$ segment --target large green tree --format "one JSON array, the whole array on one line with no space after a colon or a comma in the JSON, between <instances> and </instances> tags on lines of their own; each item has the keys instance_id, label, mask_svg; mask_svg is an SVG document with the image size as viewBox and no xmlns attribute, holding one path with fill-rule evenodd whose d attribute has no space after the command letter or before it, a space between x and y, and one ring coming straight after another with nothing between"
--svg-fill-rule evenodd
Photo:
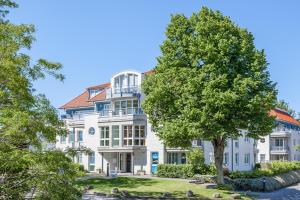
<instances>
[{"instance_id":1,"label":"large green tree","mask_svg":"<svg viewBox=\"0 0 300 200\"><path fill-rule=\"evenodd\" d=\"M79 175L78 166L72 163L72 160L62 152L54 149L43 149L44 143L54 143L57 135L67 134L63 123L59 120L56 109L50 105L49 101L42 95L36 93L33 87L33 82L50 74L59 80L63 80L63 75L59 72L62 67L61 64L50 62L44 59L40 59L34 64L29 55L24 53L29 51L34 40L34 27L31 25L20 24L20 25L13 24L7 20L8 9L17 7L17 4L8 0L0 0L0 199L24 199L25 196L33 196L37 199L76 199L81 194L73 185L75 178Z\"/></svg>"},{"instance_id":2,"label":"large green tree","mask_svg":"<svg viewBox=\"0 0 300 200\"><path fill-rule=\"evenodd\" d=\"M230 138L236 138L240 136L239 129L246 129L248 137L256 138L270 133L274 124L274 119L269 116L270 109L274 108L276 101L276 95L275 84L270 80L268 71L266 57L263 50L259 50L255 48L253 35L245 29L239 27L227 17L222 15L219 11L214 11L204 7L200 12L192 14L189 18L180 14L173 15L166 31L166 38L161 46L161 54L158 58L158 63L153 74L147 76L143 84L143 90L146 97L142 107L148 115L151 123L157 131L159 137L168 147L177 147L188 148L194 139L202 138L211 142L214 148L214 155L218 176L218 183L223 183L223 154L226 141Z\"/></svg>"}]
</instances>

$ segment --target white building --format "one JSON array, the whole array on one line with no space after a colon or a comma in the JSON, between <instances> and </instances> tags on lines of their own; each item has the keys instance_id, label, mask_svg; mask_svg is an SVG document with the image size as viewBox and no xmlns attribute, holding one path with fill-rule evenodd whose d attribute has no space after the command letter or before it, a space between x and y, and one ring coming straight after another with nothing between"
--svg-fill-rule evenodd
<instances>
[{"instance_id":1,"label":"white building","mask_svg":"<svg viewBox=\"0 0 300 200\"><path fill-rule=\"evenodd\" d=\"M119 73L112 76L110 82L88 88L83 93L61 107L66 111L65 121L66 125L69 130L67 137L62 136L57 139L56 147L63 150L68 147L73 147L86 146L94 152L88 155L79 152L74 161L82 164L87 171L105 173L113 171L119 173L138 173L138 171L143 171L147 174L155 173L158 164L165 163L175 163L177 164L186 163L186 150L168 148L161 143L158 138L152 130L145 114L141 108L141 102L143 98L141 91L141 86L144 76L154 72L152 71L142 73L132 70L128 70ZM230 170L252 170L257 156L255 142L253 139L246 137L245 131L241 131L243 136L235 140L229 140L225 149L224 158L224 165ZM206 163L214 162L213 147L209 141L197 140L193 142L193 146L204 150ZM262 146L260 143L256 146L262 149L264 145L268 145L267 140ZM270 160L267 156L265 160Z\"/></svg>"},{"instance_id":2,"label":"white building","mask_svg":"<svg viewBox=\"0 0 300 200\"><path fill-rule=\"evenodd\" d=\"M276 160L286 160L290 161L295 160L300 160L300 152L296 148L300 143L300 122L295 119L291 116L285 111L280 109L275 109L271 111L271 115L276 116L276 127L271 134L263 138L257 142L257 151L255 156L257 162L266 162Z\"/></svg>"}]
</instances>

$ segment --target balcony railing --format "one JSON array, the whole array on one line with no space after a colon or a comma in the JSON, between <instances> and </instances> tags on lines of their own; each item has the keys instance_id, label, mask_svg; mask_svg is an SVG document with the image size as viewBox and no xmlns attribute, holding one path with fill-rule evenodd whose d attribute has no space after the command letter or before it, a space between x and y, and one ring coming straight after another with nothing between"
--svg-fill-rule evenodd
<instances>
[{"instance_id":1,"label":"balcony railing","mask_svg":"<svg viewBox=\"0 0 300 200\"><path fill-rule=\"evenodd\" d=\"M136 86L132 86L128 87L122 87L108 88L106 91L106 98L112 98L116 97L129 96L140 95L141 91L140 87Z\"/></svg>"},{"instance_id":2,"label":"balcony railing","mask_svg":"<svg viewBox=\"0 0 300 200\"><path fill-rule=\"evenodd\" d=\"M143 115L144 113L142 109L143 108L128 108L126 109L110 110L108 110L100 111L99 114L100 117L108 117L112 116L113 117L118 116L135 115Z\"/></svg>"},{"instance_id":3,"label":"balcony railing","mask_svg":"<svg viewBox=\"0 0 300 200\"><path fill-rule=\"evenodd\" d=\"M286 146L271 146L271 151L287 151L290 149Z\"/></svg>"},{"instance_id":4,"label":"balcony railing","mask_svg":"<svg viewBox=\"0 0 300 200\"><path fill-rule=\"evenodd\" d=\"M300 134L300 131L292 129L284 128L276 128L275 127L274 132L280 132L291 133Z\"/></svg>"}]
</instances>

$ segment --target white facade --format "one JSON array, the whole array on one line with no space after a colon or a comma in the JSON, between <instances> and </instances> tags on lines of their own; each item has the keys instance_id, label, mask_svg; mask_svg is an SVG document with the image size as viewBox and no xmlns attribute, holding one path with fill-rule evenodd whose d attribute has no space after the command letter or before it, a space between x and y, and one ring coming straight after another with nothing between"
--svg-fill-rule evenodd
<instances>
[{"instance_id":1,"label":"white facade","mask_svg":"<svg viewBox=\"0 0 300 200\"><path fill-rule=\"evenodd\" d=\"M86 170L105 174L110 173L137 173L143 170L147 175L156 172L157 164L168 163L173 163L180 164L186 162L186 150L172 149L165 147L155 134L152 129L146 116L141 109L141 103L143 96L141 93L141 84L145 74L137 72L133 70L128 70L116 74L111 79L110 86L97 86L87 89L87 98L85 104L79 104L74 106L73 102L79 102L78 97L67 104L63 107L68 115L65 120L68 129L70 133L66 138L62 137L57 138L56 148L64 150L68 147L75 147L84 146L90 148L93 153L88 155L79 152L74 161L83 165ZM265 137L265 143L258 142L256 147L256 143L253 139L246 137L246 131L241 130L241 137L233 140L228 140L224 154L224 166L230 170L239 171L251 170L256 162L260 162L261 155L265 153L265 161L269 161L272 154L270 147L273 135ZM205 163L211 163L214 161L212 144L208 141L197 140L193 142L193 146L197 148L203 148L205 156ZM300 144L300 136L298 132L297 134L287 134L283 137L286 138L285 144L289 145L294 142ZM293 160L294 154L299 160L300 153L293 149L288 149L293 153L287 157Z\"/></svg>"}]
</instances>

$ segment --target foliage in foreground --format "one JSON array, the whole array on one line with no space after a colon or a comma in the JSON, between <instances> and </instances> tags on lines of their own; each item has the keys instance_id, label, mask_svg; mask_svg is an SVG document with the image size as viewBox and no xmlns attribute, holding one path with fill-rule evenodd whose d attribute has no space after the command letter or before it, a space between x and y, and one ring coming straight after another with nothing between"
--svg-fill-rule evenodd
<instances>
[{"instance_id":1,"label":"foliage in foreground","mask_svg":"<svg viewBox=\"0 0 300 200\"><path fill-rule=\"evenodd\" d=\"M257 178L265 176L274 176L274 175L286 173L293 170L300 170L300 162L298 161L293 161L289 162L283 161L273 161L273 162L262 164L262 167L260 168L254 169L253 171L241 172L238 171L230 173L229 177L234 179L239 178Z\"/></svg>"},{"instance_id":2,"label":"foliage in foreground","mask_svg":"<svg viewBox=\"0 0 300 200\"><path fill-rule=\"evenodd\" d=\"M247 136L255 138L270 134L274 125L274 118L269 115L270 110L274 108L276 103L276 93L275 84L271 81L267 67L268 65L264 51L256 48L254 42L254 36L247 30L238 26L228 17L224 16L219 12L203 7L199 13L194 13L189 17L179 14L172 15L171 21L166 30L166 38L161 46L161 54L158 58L158 65L154 68L155 73L146 76L142 86L146 97L142 107L148 115L151 123L160 139L169 147L190 148L192 140L202 138L213 143L214 155L218 176L218 183L224 183L223 170L223 158L225 145L228 138L236 138L241 136L239 129L247 130Z\"/></svg>"},{"instance_id":3,"label":"foliage in foreground","mask_svg":"<svg viewBox=\"0 0 300 200\"><path fill-rule=\"evenodd\" d=\"M59 72L62 67L59 63L50 62L44 59L39 59L34 65L29 55L25 54L30 49L34 39L33 34L35 30L33 26L22 24L18 25L10 23L6 18L9 9L18 5L9 0L1 0L0 5L0 105L0 194L0 199L11 199L15 200L22 199L27 196L45 200L76 199L81 195L74 185L75 178L80 175L79 170L79 166L75 164L61 151L46 149L45 143L55 143L56 136L66 134L63 122L59 120L57 112L44 95L36 93L32 85L34 81L45 78L48 74L59 80L63 80L64 76Z\"/></svg>"}]
</instances>

